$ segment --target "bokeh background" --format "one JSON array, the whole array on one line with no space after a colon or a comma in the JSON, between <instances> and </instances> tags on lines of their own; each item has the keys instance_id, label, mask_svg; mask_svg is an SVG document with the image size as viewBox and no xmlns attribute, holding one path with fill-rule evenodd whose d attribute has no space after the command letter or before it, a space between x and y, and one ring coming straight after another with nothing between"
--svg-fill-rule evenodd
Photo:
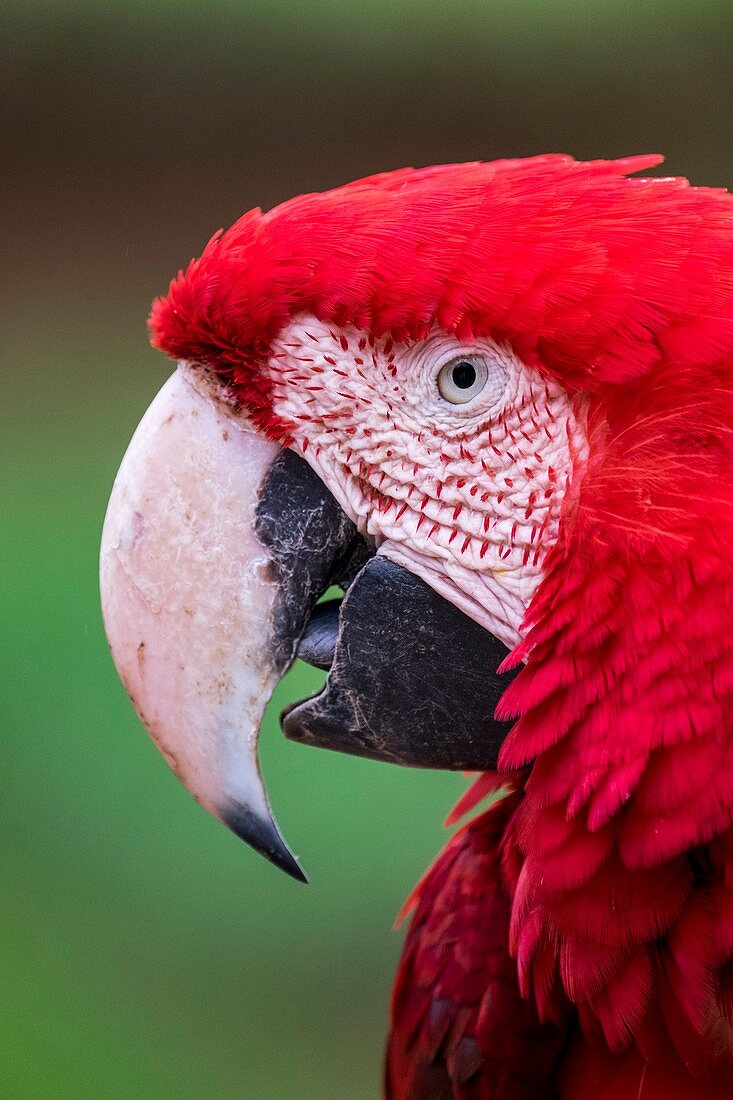
<instances>
[{"instance_id":1,"label":"bokeh background","mask_svg":"<svg viewBox=\"0 0 733 1100\"><path fill-rule=\"evenodd\" d=\"M0 813L0 1097L139 1098L208 1100L377 1098L388 992L401 937L389 927L403 898L443 840L440 821L464 785L462 777L409 772L286 744L276 717L282 703L316 688L317 674L297 667L281 687L263 736L264 767L281 824L312 875L306 889L280 875L199 810L171 776L140 728L111 667L97 608L97 547L106 499L126 442L169 367L147 347L145 319L150 300L215 231L247 209L390 167L561 150L586 158L662 150L669 170L715 186L733 184L733 10L729 0L153 0L86 3L79 0L4 1L0 42L1 377L2 533L0 540L0 713L3 777Z\"/></svg>"}]
</instances>

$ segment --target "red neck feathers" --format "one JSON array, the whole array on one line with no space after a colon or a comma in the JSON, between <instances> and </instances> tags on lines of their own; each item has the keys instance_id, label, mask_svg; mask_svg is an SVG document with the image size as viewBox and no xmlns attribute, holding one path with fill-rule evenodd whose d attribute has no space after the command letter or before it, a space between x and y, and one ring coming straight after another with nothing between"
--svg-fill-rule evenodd
<instances>
[{"instance_id":1,"label":"red neck feathers","mask_svg":"<svg viewBox=\"0 0 733 1100\"><path fill-rule=\"evenodd\" d=\"M515 661L527 656L527 665L502 699L501 711L519 718L503 749L502 767L533 766L524 801L506 841L518 857L512 881L513 908L510 938L524 992L534 996L542 1014L553 1015L569 1001L578 1007L582 1026L618 1052L634 1042L651 1061L663 1059L668 1042L694 1074L723 1072L733 1061L733 618L733 382L730 359L711 345L694 350L698 362L684 366L657 365L635 387L620 386L599 395L592 413L591 458L574 518L548 564L548 574L530 610L530 629Z\"/></svg>"}]
</instances>

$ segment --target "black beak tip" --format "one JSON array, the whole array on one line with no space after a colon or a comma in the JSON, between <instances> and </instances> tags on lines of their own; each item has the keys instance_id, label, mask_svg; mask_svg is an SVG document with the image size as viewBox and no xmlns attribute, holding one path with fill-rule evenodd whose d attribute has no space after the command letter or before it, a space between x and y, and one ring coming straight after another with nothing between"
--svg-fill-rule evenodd
<instances>
[{"instance_id":1,"label":"black beak tip","mask_svg":"<svg viewBox=\"0 0 733 1100\"><path fill-rule=\"evenodd\" d=\"M242 840L294 879L305 884L309 881L307 875L281 835L273 820L261 817L248 807L234 804L223 810L220 815L222 822Z\"/></svg>"}]
</instances>

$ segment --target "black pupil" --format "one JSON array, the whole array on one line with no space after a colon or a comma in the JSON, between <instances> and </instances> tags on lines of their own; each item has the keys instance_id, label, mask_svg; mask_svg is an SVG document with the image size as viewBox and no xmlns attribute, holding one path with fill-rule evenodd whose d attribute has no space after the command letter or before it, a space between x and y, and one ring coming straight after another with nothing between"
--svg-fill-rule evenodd
<instances>
[{"instance_id":1,"label":"black pupil","mask_svg":"<svg viewBox=\"0 0 733 1100\"><path fill-rule=\"evenodd\" d=\"M452 379L457 388L462 389L469 389L476 383L476 370L473 364L468 361L460 361L452 368Z\"/></svg>"}]
</instances>

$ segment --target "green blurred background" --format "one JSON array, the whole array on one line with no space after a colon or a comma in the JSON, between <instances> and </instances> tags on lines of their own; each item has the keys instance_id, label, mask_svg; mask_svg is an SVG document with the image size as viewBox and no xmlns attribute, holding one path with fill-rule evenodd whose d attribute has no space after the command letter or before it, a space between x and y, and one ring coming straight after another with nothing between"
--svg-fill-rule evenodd
<instances>
[{"instance_id":1,"label":"green blurred background","mask_svg":"<svg viewBox=\"0 0 733 1100\"><path fill-rule=\"evenodd\" d=\"M465 784L460 777L399 770L290 745L278 734L277 713L283 702L313 689L317 674L298 667L282 685L263 738L264 767L280 821L312 877L307 889L284 878L203 813L174 780L140 728L112 669L100 622L96 581L98 540L107 495L126 442L169 367L147 347L144 321L150 300L214 231L254 204L269 206L296 192L327 187L366 173L397 166L563 150L585 158L662 150L669 170L716 186L733 183L733 18L730 0L535 0L215 0L5 3L0 44L2 267L2 585L1 642L3 782L0 876L0 1098L376 1098L388 993L401 938L390 925L403 898L443 840L440 820Z\"/></svg>"}]
</instances>

